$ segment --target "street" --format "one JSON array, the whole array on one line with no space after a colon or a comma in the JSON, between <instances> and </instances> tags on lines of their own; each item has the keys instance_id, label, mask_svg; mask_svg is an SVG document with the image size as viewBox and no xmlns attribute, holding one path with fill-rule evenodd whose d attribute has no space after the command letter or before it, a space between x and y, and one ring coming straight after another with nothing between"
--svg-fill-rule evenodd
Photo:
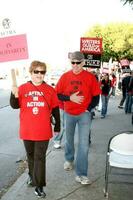
<instances>
[{"instance_id":1,"label":"street","mask_svg":"<svg viewBox=\"0 0 133 200\"><path fill-rule=\"evenodd\" d=\"M18 169L20 164L18 161L24 160L25 156L25 152L24 150L22 141L19 140L18 135L19 118L18 114L19 110L13 110L9 105L9 101L10 91L8 90L4 90L0 89L0 193L1 193L15 180L18 175Z\"/></svg>"},{"instance_id":2,"label":"street","mask_svg":"<svg viewBox=\"0 0 133 200\"><path fill-rule=\"evenodd\" d=\"M1 193L6 191L7 186L11 186L14 181L18 178L18 169L21 162L15 162L17 161L25 159L25 152L22 141L18 138L19 116L19 110L13 110L9 105L9 101L10 91L6 90L0 90L0 134L1 138L0 143L0 196L1 199ZM105 153L108 139L113 135L122 131L133 130L131 123L131 114L125 114L123 109L119 109L118 107L121 96L118 96L121 94L117 94L116 98L110 98L109 103L108 114L105 119L100 119L100 112L97 112L92 124L92 142L90 150L90 154L91 167L90 174L95 180L100 179L95 177L99 176L103 178L103 176L104 170L105 164ZM64 149L58 150L54 150L51 141L51 145L49 145L50 152L47 158L48 162L55 162L50 164L48 172L49 181L52 186L50 188L49 195L55 194L56 190L53 186L58 185L60 191L65 191L64 187L61 190L61 186L68 188L61 183L55 184L53 180L53 174L55 173L61 176L65 174L56 173L56 171L61 165L60 173L63 165L62 160L64 160ZM26 177L23 181L21 179L20 186L18 186L24 190L23 186L27 177L27 174ZM22 191L20 196L27 200L31 198L25 198L26 193L25 195ZM58 163L54 160L59 153ZM103 198L103 193L100 186L100 194ZM69 185L71 190L72 187L75 187L74 182L73 185ZM61 177L58 177L58 182L62 181ZM94 161L99 160L97 165ZM56 194L58 197L58 189ZM51 188L54 190L51 193ZM29 196L33 193L28 193ZM49 199L54 199L53 196ZM90 193L89 191L89 195L93 195ZM63 147L65 145L62 143ZM128 185L129 191L130 189ZM53 157L52 152L54 155Z\"/></svg>"},{"instance_id":3,"label":"street","mask_svg":"<svg viewBox=\"0 0 133 200\"><path fill-rule=\"evenodd\" d=\"M64 161L64 140L62 143L62 149L54 149L51 141L51 147L49 144L49 150L47 156L47 186L45 189L47 195L47 199L50 200L61 199L72 200L76 199L80 200L84 199L97 200L101 200L105 199L103 191L104 185L105 163L105 157L107 150L107 145L109 138L113 136L113 135L122 131L132 131L133 127L131 124L131 114L125 114L123 109L119 109L118 107L121 95L114 98L111 97L109 101L108 114L106 118L102 119L100 117L100 112L96 112L95 118L92 123L92 142L90 147L89 158L89 176L92 181L92 185L86 186L82 186L75 182L75 171L73 170L69 172L64 171L63 167ZM27 187L27 170L26 170L9 189L2 197L2 200L23 200L27 199L32 200L36 200L36 196L34 194L34 188L30 187ZM121 181L125 181L130 178L129 176L120 176L120 175L116 177L116 184L109 184L110 194L109 194L112 200L130 200L133 195L132 184L120 184ZM12 109L8 109L9 117L13 116L16 118L18 113L12 114L17 111L12 111ZM17 145L18 140L14 140L14 146ZM75 148L78 145L77 140L75 140ZM2 167L3 177L5 172L5 171ZM8 158L4 157L4 159L8 160L10 156ZM14 171L14 167L9 170ZM18 127L13 125L12 128ZM133 181L131 176L131 182ZM77 135L75 133L75 138ZM12 144L12 140L10 140L10 141ZM15 158L14 161L15 164Z\"/></svg>"}]
</instances>

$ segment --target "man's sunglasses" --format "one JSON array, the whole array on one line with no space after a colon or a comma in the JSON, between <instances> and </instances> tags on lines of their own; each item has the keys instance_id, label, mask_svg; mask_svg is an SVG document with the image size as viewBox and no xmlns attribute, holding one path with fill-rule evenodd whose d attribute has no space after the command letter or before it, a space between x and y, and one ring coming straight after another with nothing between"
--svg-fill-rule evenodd
<instances>
[{"instance_id":1,"label":"man's sunglasses","mask_svg":"<svg viewBox=\"0 0 133 200\"><path fill-rule=\"evenodd\" d=\"M80 62L73 62L72 60L71 64L74 64L72 65L77 64L78 65L82 63Z\"/></svg>"},{"instance_id":2,"label":"man's sunglasses","mask_svg":"<svg viewBox=\"0 0 133 200\"><path fill-rule=\"evenodd\" d=\"M42 76L43 75L47 72L45 71L34 70L33 73L35 74L39 74L39 72Z\"/></svg>"}]
</instances>

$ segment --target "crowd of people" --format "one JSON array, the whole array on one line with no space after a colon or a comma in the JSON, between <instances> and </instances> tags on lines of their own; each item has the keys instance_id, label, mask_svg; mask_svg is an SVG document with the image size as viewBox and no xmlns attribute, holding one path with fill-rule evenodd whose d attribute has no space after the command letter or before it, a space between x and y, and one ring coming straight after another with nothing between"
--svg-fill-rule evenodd
<instances>
[{"instance_id":1,"label":"crowd of people","mask_svg":"<svg viewBox=\"0 0 133 200\"><path fill-rule=\"evenodd\" d=\"M53 136L54 148L61 148L62 137L64 137L65 144L64 153L65 159L64 166L64 170L68 171L74 169L75 171L75 180L83 185L91 184L91 180L89 178L89 170L88 153L89 151L92 120L95 115L95 109L98 108L101 113L101 119L106 118L108 110L108 105L110 97L116 97L117 78L115 73L109 74L106 73L102 74L97 74L93 72L89 72L84 68L85 62L84 56L81 52L77 51L69 54L69 57L71 68L70 70L61 75L55 87L49 85L44 81L47 68L45 63L38 61L33 61L30 66L29 69L31 80L19 86L13 84L10 99L10 106L15 109L20 109L20 137L23 141L26 152L29 172L29 177L27 181L27 185L35 187L35 194L39 197L45 197L44 187L46 186L46 154L49 142ZM133 112L133 75L125 73L123 77L121 86L122 94L122 98L118 107L122 109L125 101L125 114ZM75 152L75 132L76 126L78 129L78 138L77 149ZM54 126L51 122L51 114L54 119ZM133 123L133 113L132 115L132 125Z\"/></svg>"}]
</instances>

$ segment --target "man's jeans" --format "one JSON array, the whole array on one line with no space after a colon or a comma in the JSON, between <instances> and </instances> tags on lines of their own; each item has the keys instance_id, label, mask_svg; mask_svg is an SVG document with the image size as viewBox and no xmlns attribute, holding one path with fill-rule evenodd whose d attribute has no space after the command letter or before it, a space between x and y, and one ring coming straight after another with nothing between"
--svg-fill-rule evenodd
<instances>
[{"instance_id":1,"label":"man's jeans","mask_svg":"<svg viewBox=\"0 0 133 200\"><path fill-rule=\"evenodd\" d=\"M108 105L109 97L104 95L101 95L102 105L101 114L102 116L106 116L107 112Z\"/></svg>"},{"instance_id":2,"label":"man's jeans","mask_svg":"<svg viewBox=\"0 0 133 200\"><path fill-rule=\"evenodd\" d=\"M91 125L91 113L89 112L85 112L79 115L71 115L67 113L65 113L66 125L66 132L65 151L65 157L66 161L73 162L74 160L75 149L74 146L74 138L76 125L77 125L78 131L78 140L76 156L75 163L75 170L77 175L80 176L87 176L88 170L88 161L89 143L89 136Z\"/></svg>"}]
</instances>

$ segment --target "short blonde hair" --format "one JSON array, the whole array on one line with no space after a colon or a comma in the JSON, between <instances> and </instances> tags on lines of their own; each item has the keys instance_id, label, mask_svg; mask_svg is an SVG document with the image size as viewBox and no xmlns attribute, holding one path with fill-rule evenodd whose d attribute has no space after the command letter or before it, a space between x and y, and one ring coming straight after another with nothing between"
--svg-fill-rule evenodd
<instances>
[{"instance_id":1,"label":"short blonde hair","mask_svg":"<svg viewBox=\"0 0 133 200\"><path fill-rule=\"evenodd\" d=\"M41 67L46 73L46 68L47 68L46 64L43 62L38 61L34 61L30 64L29 71L31 74L37 67Z\"/></svg>"}]
</instances>

